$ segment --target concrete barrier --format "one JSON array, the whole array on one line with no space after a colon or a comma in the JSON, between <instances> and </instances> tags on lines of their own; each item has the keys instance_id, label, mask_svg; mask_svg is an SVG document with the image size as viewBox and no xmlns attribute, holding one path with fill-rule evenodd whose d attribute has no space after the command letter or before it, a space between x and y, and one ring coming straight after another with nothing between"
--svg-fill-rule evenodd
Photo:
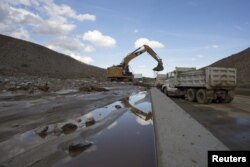
<instances>
[{"instance_id":1,"label":"concrete barrier","mask_svg":"<svg viewBox=\"0 0 250 167\"><path fill-rule=\"evenodd\" d=\"M198 167L207 166L207 150L230 150L220 141L204 127L200 124L181 108L165 95L155 88L151 88L151 95L153 115L156 141L158 167Z\"/></svg>"}]
</instances>

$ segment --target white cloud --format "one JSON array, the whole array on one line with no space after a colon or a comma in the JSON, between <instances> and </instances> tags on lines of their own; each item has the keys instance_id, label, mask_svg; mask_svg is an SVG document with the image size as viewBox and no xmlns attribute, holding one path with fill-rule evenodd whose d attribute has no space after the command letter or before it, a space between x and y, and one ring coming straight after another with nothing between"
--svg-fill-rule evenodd
<instances>
[{"instance_id":1,"label":"white cloud","mask_svg":"<svg viewBox=\"0 0 250 167\"><path fill-rule=\"evenodd\" d=\"M22 28L18 29L18 30L11 33L11 36L17 38L21 39L28 40L30 39L30 35L29 32Z\"/></svg>"},{"instance_id":2,"label":"white cloud","mask_svg":"<svg viewBox=\"0 0 250 167\"><path fill-rule=\"evenodd\" d=\"M90 21L95 21L96 20L96 16L95 15L87 14L81 14L75 17L77 18L77 19L81 21L89 20Z\"/></svg>"},{"instance_id":3,"label":"white cloud","mask_svg":"<svg viewBox=\"0 0 250 167\"><path fill-rule=\"evenodd\" d=\"M204 58L204 55L198 54L200 55L195 56L198 58Z\"/></svg>"},{"instance_id":4,"label":"white cloud","mask_svg":"<svg viewBox=\"0 0 250 167\"><path fill-rule=\"evenodd\" d=\"M87 45L84 47L84 51L87 52L91 52L95 51L95 48L94 47L90 45Z\"/></svg>"},{"instance_id":5,"label":"white cloud","mask_svg":"<svg viewBox=\"0 0 250 167\"><path fill-rule=\"evenodd\" d=\"M37 26L37 24L41 24L43 21L43 20L40 16L29 11L25 9L17 8L10 6L9 9L9 16L11 20L15 23L26 24L30 25L34 25Z\"/></svg>"},{"instance_id":6,"label":"white cloud","mask_svg":"<svg viewBox=\"0 0 250 167\"><path fill-rule=\"evenodd\" d=\"M45 1L41 0L3 0L0 4L0 33L7 35L12 35L14 31L18 31L20 29L27 30L27 29L31 30L31 33L35 32L36 33L42 34L57 35L66 34L72 31L77 27L75 21L95 21L97 16L87 13L78 13L69 6L65 4L57 4L52 0Z\"/></svg>"},{"instance_id":7,"label":"white cloud","mask_svg":"<svg viewBox=\"0 0 250 167\"><path fill-rule=\"evenodd\" d=\"M135 46L136 48L140 47L145 44L148 45L153 48L164 48L164 45L158 41L150 40L146 38L140 38L135 41Z\"/></svg>"},{"instance_id":8,"label":"white cloud","mask_svg":"<svg viewBox=\"0 0 250 167\"><path fill-rule=\"evenodd\" d=\"M219 48L219 45L217 45L213 44L215 45L210 46L215 49Z\"/></svg>"},{"instance_id":9,"label":"white cloud","mask_svg":"<svg viewBox=\"0 0 250 167\"><path fill-rule=\"evenodd\" d=\"M109 36L105 35L103 35L100 31L96 30L92 30L94 31L89 31L85 33L84 32L83 39L84 40L88 41L90 42L97 46L102 47L114 47L116 43L116 40L113 38Z\"/></svg>"},{"instance_id":10,"label":"white cloud","mask_svg":"<svg viewBox=\"0 0 250 167\"><path fill-rule=\"evenodd\" d=\"M48 41L47 47L49 46L53 48L57 47L65 49L65 50L76 51L92 52L96 49L93 46L84 44L84 43L77 38L71 38L67 36L62 36L58 38L49 42Z\"/></svg>"},{"instance_id":11,"label":"white cloud","mask_svg":"<svg viewBox=\"0 0 250 167\"><path fill-rule=\"evenodd\" d=\"M66 34L70 32L75 29L76 25L64 22L64 21L57 19L58 20L50 19L52 20L47 20L49 21L44 22L37 27L34 31L35 32L41 34L55 35Z\"/></svg>"},{"instance_id":12,"label":"white cloud","mask_svg":"<svg viewBox=\"0 0 250 167\"><path fill-rule=\"evenodd\" d=\"M12 0L8 2L11 4L16 5L22 4L23 5L29 6L33 4L34 3L36 3L36 0Z\"/></svg>"},{"instance_id":13,"label":"white cloud","mask_svg":"<svg viewBox=\"0 0 250 167\"><path fill-rule=\"evenodd\" d=\"M87 64L91 64L94 60L89 56L82 56L79 54L78 53L67 50L64 50L64 52L67 56L68 55L73 58L77 60Z\"/></svg>"},{"instance_id":14,"label":"white cloud","mask_svg":"<svg viewBox=\"0 0 250 167\"><path fill-rule=\"evenodd\" d=\"M94 61L91 57L87 56L82 56L83 54L83 52L91 52L95 50L95 49L93 46L84 44L79 38L73 38L66 36L62 36L58 38L49 42L45 45L46 47L55 51L68 55L77 60L85 63L90 64Z\"/></svg>"},{"instance_id":15,"label":"white cloud","mask_svg":"<svg viewBox=\"0 0 250 167\"><path fill-rule=\"evenodd\" d=\"M135 28L134 33L138 33L139 31L140 30L136 29Z\"/></svg>"},{"instance_id":16,"label":"white cloud","mask_svg":"<svg viewBox=\"0 0 250 167\"><path fill-rule=\"evenodd\" d=\"M85 14L77 14L76 11L75 11L69 6L64 4L60 5L58 5L54 3L49 3L49 4L45 6L45 9L50 16L55 17L62 16L71 18L76 19L80 21L94 21L96 20L96 16L95 15L87 14L89 13Z\"/></svg>"}]
</instances>

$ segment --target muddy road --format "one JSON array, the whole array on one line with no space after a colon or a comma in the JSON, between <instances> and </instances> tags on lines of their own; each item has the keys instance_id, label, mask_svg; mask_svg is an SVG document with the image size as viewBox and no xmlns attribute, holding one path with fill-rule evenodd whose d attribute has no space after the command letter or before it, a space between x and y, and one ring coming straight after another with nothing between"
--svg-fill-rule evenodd
<instances>
[{"instance_id":1,"label":"muddy road","mask_svg":"<svg viewBox=\"0 0 250 167\"><path fill-rule=\"evenodd\" d=\"M30 96L5 93L0 95L1 102L0 109L0 166L81 166L85 165L90 166L125 166L152 167L156 166L156 161L153 124L150 97L148 92L143 88L130 85L107 87L109 91L87 94L71 89Z\"/></svg>"},{"instance_id":2,"label":"muddy road","mask_svg":"<svg viewBox=\"0 0 250 167\"><path fill-rule=\"evenodd\" d=\"M250 150L250 96L241 95L237 95L232 102L228 104L214 103L208 105L204 105L187 101L181 98L171 98L176 103L212 133L227 146L231 150Z\"/></svg>"}]
</instances>

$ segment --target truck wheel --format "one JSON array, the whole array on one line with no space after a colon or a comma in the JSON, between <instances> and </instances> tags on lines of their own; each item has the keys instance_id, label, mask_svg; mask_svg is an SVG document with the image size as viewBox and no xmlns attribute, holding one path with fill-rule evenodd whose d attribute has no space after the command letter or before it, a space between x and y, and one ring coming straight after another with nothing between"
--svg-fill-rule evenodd
<instances>
[{"instance_id":1,"label":"truck wheel","mask_svg":"<svg viewBox=\"0 0 250 167\"><path fill-rule=\"evenodd\" d=\"M208 99L206 94L206 90L204 89L199 89L196 94L197 102L201 104L207 104L212 102L212 99Z\"/></svg>"},{"instance_id":2,"label":"truck wheel","mask_svg":"<svg viewBox=\"0 0 250 167\"><path fill-rule=\"evenodd\" d=\"M187 92L187 100L191 102L195 101L196 99L196 90L194 89L188 89Z\"/></svg>"},{"instance_id":3,"label":"truck wheel","mask_svg":"<svg viewBox=\"0 0 250 167\"><path fill-rule=\"evenodd\" d=\"M232 102L233 99L234 98L228 95L227 94L225 98L220 101L223 103L228 103Z\"/></svg>"},{"instance_id":4,"label":"truck wheel","mask_svg":"<svg viewBox=\"0 0 250 167\"><path fill-rule=\"evenodd\" d=\"M164 94L168 96L169 96L168 93L167 88L164 88Z\"/></svg>"}]
</instances>

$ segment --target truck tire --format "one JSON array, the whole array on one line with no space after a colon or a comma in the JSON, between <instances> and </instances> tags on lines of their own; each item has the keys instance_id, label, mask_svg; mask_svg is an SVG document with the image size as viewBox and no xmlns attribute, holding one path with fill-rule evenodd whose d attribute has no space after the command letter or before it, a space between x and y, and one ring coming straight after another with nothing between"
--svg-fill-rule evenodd
<instances>
[{"instance_id":1,"label":"truck tire","mask_svg":"<svg viewBox=\"0 0 250 167\"><path fill-rule=\"evenodd\" d=\"M191 102L195 101L196 99L196 90L191 88L189 90L188 88L186 95L187 93L187 100Z\"/></svg>"},{"instance_id":2,"label":"truck tire","mask_svg":"<svg viewBox=\"0 0 250 167\"><path fill-rule=\"evenodd\" d=\"M212 99L207 98L206 90L204 89L199 89L196 94L197 102L201 104L207 104L212 102Z\"/></svg>"},{"instance_id":3,"label":"truck tire","mask_svg":"<svg viewBox=\"0 0 250 167\"><path fill-rule=\"evenodd\" d=\"M227 94L224 99L221 100L222 103L228 103L232 102L232 101L234 98L234 96L229 96L231 95Z\"/></svg>"},{"instance_id":4,"label":"truck tire","mask_svg":"<svg viewBox=\"0 0 250 167\"><path fill-rule=\"evenodd\" d=\"M164 91L163 91L165 95L169 96L168 93L167 88L164 88Z\"/></svg>"}]
</instances>

